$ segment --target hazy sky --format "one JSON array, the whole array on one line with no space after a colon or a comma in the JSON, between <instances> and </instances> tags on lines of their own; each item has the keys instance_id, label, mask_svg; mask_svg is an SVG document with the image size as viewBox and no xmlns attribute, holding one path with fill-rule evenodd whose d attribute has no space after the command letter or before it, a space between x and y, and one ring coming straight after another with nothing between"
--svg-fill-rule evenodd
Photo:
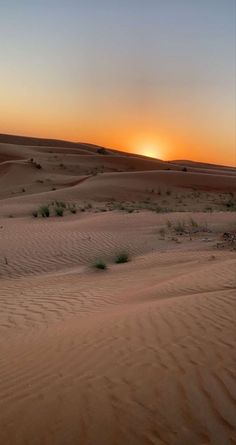
<instances>
[{"instance_id":1,"label":"hazy sky","mask_svg":"<svg viewBox=\"0 0 236 445\"><path fill-rule=\"evenodd\" d=\"M236 0L0 0L0 132L59 138L97 143L168 159L185 158L224 163L234 165L236 159L235 136L236 105L235 78L235 28Z\"/></svg>"}]
</instances>

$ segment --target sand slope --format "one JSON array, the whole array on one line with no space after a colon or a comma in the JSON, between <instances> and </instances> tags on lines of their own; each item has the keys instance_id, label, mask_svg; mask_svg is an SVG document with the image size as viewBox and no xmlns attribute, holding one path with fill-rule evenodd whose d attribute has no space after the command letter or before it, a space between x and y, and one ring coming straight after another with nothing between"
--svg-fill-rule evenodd
<instances>
[{"instance_id":1,"label":"sand slope","mask_svg":"<svg viewBox=\"0 0 236 445\"><path fill-rule=\"evenodd\" d=\"M210 200L213 193L221 199L227 191L234 200L235 183L234 170L228 176L224 169L219 175L199 172L165 171L107 172L91 175L76 162L71 172L65 158L66 169L62 169L52 158L56 154L37 152L37 162L42 162L43 168L39 170L26 160L34 149L21 145L9 147L10 154L17 156L0 164L0 433L0 444L9 445L200 445L236 445L236 375L235 371L236 253L231 247L219 248L224 231L235 232L235 212L192 212L198 199ZM144 200L149 189L161 187L162 196L151 192L149 196L175 203L176 195L186 200L186 212L155 213L145 210L131 214L117 210L96 213L95 203L104 203L113 196L118 200ZM61 199L79 204L87 200L93 201L93 207L75 214L66 213L64 217L33 218L30 212L39 205L53 199ZM131 259L127 264L114 264L114 257L121 251L128 251ZM191 235L175 233L175 226L181 223L193 228ZM108 270L100 271L92 267L99 258L107 262ZM97 156L80 154L93 163ZM17 155L21 149L24 155L20 161ZM73 174L77 168L81 168L81 174ZM57 183L57 190L50 190Z\"/></svg>"}]
</instances>

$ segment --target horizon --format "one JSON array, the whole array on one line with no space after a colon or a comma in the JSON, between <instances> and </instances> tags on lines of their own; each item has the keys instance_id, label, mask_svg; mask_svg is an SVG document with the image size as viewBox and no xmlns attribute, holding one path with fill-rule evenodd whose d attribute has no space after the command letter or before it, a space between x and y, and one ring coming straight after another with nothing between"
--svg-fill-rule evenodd
<instances>
[{"instance_id":1,"label":"horizon","mask_svg":"<svg viewBox=\"0 0 236 445\"><path fill-rule=\"evenodd\" d=\"M92 0L88 2L66 1L33 2L12 0L5 4L0 2L0 21L2 36L0 46L3 56L3 67L0 73L0 84L1 102L0 107L1 133L30 137L46 138L87 143L110 147L114 149L165 160L180 159L231 166L236 166L235 131L236 110L235 97L235 16L236 6L234 0L201 0L197 2L182 0L150 0L144 4L141 0L116 3L104 0L97 4Z\"/></svg>"},{"instance_id":2,"label":"horizon","mask_svg":"<svg viewBox=\"0 0 236 445\"><path fill-rule=\"evenodd\" d=\"M108 150L115 151L122 153L136 156L140 156L148 158L165 162L185 162L200 163L218 166L223 167L236 168L236 163L235 165L229 164L219 164L212 162L205 162L195 159L185 158L187 159L181 158L165 159L149 156L141 153L131 152L127 151L127 150L115 147L104 146L87 141L71 140L52 138L47 138L36 136L28 136L30 135L0 133L0 138L1 136L12 137L16 137L27 139L32 139L46 141L54 141L66 143L81 144L104 148ZM15 145L13 142L3 142L7 143ZM19 144L23 146L26 144Z\"/></svg>"}]
</instances>

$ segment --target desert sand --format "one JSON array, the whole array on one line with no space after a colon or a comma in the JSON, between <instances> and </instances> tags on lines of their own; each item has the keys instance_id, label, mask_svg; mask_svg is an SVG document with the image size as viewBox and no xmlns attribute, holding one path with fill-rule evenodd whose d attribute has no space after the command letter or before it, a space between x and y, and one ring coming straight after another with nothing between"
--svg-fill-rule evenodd
<instances>
[{"instance_id":1,"label":"desert sand","mask_svg":"<svg viewBox=\"0 0 236 445\"><path fill-rule=\"evenodd\" d=\"M184 161L165 162L90 145L0 135L0 444L9 445L229 445L236 444L236 375L235 371L236 313L235 293L236 285L236 168ZM115 264L116 255L123 252L129 254L129 262L122 264ZM108 266L106 270L95 269L94 264L101 259ZM40 206L48 206L50 217L41 217ZM57 206L63 209L63 216L56 216Z\"/></svg>"}]
</instances>

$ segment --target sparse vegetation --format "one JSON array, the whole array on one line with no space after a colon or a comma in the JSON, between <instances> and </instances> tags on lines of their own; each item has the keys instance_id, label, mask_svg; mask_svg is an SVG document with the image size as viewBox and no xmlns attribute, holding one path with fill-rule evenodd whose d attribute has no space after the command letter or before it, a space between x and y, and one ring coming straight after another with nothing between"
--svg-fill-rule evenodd
<instances>
[{"instance_id":1,"label":"sparse vegetation","mask_svg":"<svg viewBox=\"0 0 236 445\"><path fill-rule=\"evenodd\" d=\"M175 233L179 234L180 235L184 235L182 234L186 233L186 225L184 221L179 221L174 225L174 229Z\"/></svg>"},{"instance_id":2,"label":"sparse vegetation","mask_svg":"<svg viewBox=\"0 0 236 445\"><path fill-rule=\"evenodd\" d=\"M110 210L118 210L125 211L129 213L136 212L143 210L154 211L152 212L160 213L164 212L171 211L171 209L167 209L162 207L160 207L159 203L145 199L145 201L139 202L111 202L107 203L109 211Z\"/></svg>"},{"instance_id":3,"label":"sparse vegetation","mask_svg":"<svg viewBox=\"0 0 236 445\"><path fill-rule=\"evenodd\" d=\"M66 207L66 206L65 202L59 201L55 201L55 205L58 207L65 209Z\"/></svg>"},{"instance_id":4,"label":"sparse vegetation","mask_svg":"<svg viewBox=\"0 0 236 445\"><path fill-rule=\"evenodd\" d=\"M50 215L50 210L48 205L43 205L45 206L41 206L39 209L39 214L43 217L49 217Z\"/></svg>"},{"instance_id":5,"label":"sparse vegetation","mask_svg":"<svg viewBox=\"0 0 236 445\"><path fill-rule=\"evenodd\" d=\"M236 200L231 196L224 204L228 210L231 210L236 211Z\"/></svg>"},{"instance_id":6,"label":"sparse vegetation","mask_svg":"<svg viewBox=\"0 0 236 445\"><path fill-rule=\"evenodd\" d=\"M68 204L68 206L65 202L61 201L53 201L47 205L42 205L39 209L32 212L32 216L35 217L41 216L42 217L49 217L50 215L51 214L60 217L64 216L65 213L68 212L75 214L77 213L77 209L75 204Z\"/></svg>"},{"instance_id":7,"label":"sparse vegetation","mask_svg":"<svg viewBox=\"0 0 236 445\"><path fill-rule=\"evenodd\" d=\"M106 265L105 261L101 260L97 260L94 264L94 268L102 270L106 270L107 268L107 263Z\"/></svg>"},{"instance_id":8,"label":"sparse vegetation","mask_svg":"<svg viewBox=\"0 0 236 445\"><path fill-rule=\"evenodd\" d=\"M64 213L64 208L59 206L56 206L55 209L55 215L61 217L63 217Z\"/></svg>"},{"instance_id":9,"label":"sparse vegetation","mask_svg":"<svg viewBox=\"0 0 236 445\"><path fill-rule=\"evenodd\" d=\"M130 258L129 259L129 254L126 252L122 252L118 254L117 255L115 259L115 263L118 264L126 263L128 262Z\"/></svg>"},{"instance_id":10,"label":"sparse vegetation","mask_svg":"<svg viewBox=\"0 0 236 445\"><path fill-rule=\"evenodd\" d=\"M98 147L96 151L98 154L107 155L108 153L108 152L105 148L101 147L100 147L99 148Z\"/></svg>"}]
</instances>

